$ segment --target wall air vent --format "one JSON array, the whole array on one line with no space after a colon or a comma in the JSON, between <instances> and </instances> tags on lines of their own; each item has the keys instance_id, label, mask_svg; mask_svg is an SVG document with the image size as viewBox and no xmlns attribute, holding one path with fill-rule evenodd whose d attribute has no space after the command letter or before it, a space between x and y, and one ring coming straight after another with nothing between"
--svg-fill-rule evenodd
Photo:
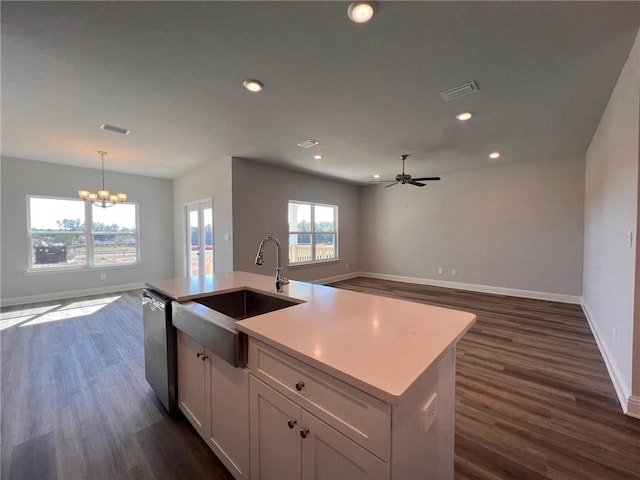
<instances>
[{"instance_id":1,"label":"wall air vent","mask_svg":"<svg viewBox=\"0 0 640 480\"><path fill-rule=\"evenodd\" d=\"M479 89L478 84L474 81L461 85L440 93L440 95L445 101L449 101L471 94L476 93Z\"/></svg>"},{"instance_id":2,"label":"wall air vent","mask_svg":"<svg viewBox=\"0 0 640 480\"><path fill-rule=\"evenodd\" d=\"M311 139L309 139L304 141L303 141L298 144L299 147L308 149L319 144L319 142L315 140Z\"/></svg>"},{"instance_id":3,"label":"wall air vent","mask_svg":"<svg viewBox=\"0 0 640 480\"><path fill-rule=\"evenodd\" d=\"M128 135L130 132L130 130L125 128L115 126L107 124L102 124L100 127L101 129L124 135Z\"/></svg>"}]
</instances>

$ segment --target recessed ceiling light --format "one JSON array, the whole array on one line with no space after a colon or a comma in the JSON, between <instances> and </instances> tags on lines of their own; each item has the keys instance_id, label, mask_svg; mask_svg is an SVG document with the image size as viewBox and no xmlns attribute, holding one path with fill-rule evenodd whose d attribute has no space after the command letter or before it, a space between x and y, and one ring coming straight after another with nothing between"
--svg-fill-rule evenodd
<instances>
[{"instance_id":1,"label":"recessed ceiling light","mask_svg":"<svg viewBox=\"0 0 640 480\"><path fill-rule=\"evenodd\" d=\"M376 2L362 1L355 1L349 4L348 11L348 15L349 19L355 23L365 23L369 21L373 16L376 4Z\"/></svg>"},{"instance_id":2,"label":"recessed ceiling light","mask_svg":"<svg viewBox=\"0 0 640 480\"><path fill-rule=\"evenodd\" d=\"M317 154L312 157L316 160L320 160L324 157L322 155L318 154Z\"/></svg>"},{"instance_id":3,"label":"recessed ceiling light","mask_svg":"<svg viewBox=\"0 0 640 480\"><path fill-rule=\"evenodd\" d=\"M456 115L456 119L463 122L468 120L472 118L473 114L472 112L461 112Z\"/></svg>"},{"instance_id":4,"label":"recessed ceiling light","mask_svg":"<svg viewBox=\"0 0 640 480\"><path fill-rule=\"evenodd\" d=\"M264 86L260 81L254 79L250 79L243 82L243 86L248 90L255 93L263 90Z\"/></svg>"},{"instance_id":5,"label":"recessed ceiling light","mask_svg":"<svg viewBox=\"0 0 640 480\"><path fill-rule=\"evenodd\" d=\"M379 178L382 176L379 174L374 174L373 177L374 178L378 179Z\"/></svg>"},{"instance_id":6,"label":"recessed ceiling light","mask_svg":"<svg viewBox=\"0 0 640 480\"><path fill-rule=\"evenodd\" d=\"M500 152L496 151L489 153L489 158L492 159L496 159L500 158L501 155Z\"/></svg>"}]
</instances>

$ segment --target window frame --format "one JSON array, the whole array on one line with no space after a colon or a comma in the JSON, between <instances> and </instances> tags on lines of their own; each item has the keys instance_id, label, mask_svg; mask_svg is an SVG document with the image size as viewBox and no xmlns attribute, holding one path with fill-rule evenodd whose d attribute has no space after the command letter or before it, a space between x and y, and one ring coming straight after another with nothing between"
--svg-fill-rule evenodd
<instances>
[{"instance_id":1,"label":"window frame","mask_svg":"<svg viewBox=\"0 0 640 480\"><path fill-rule=\"evenodd\" d=\"M141 239L139 206L137 202L124 202L124 205L133 205L135 209L135 234L136 238L135 261L123 263L96 263L94 258L95 252L95 235L105 234L112 235L131 235L131 232L103 232L94 230L93 211L94 204L77 198L27 194L26 208L27 218L27 274L45 274L65 272L129 267L141 265ZM84 203L84 231L48 231L36 232L40 234L65 235L84 235L86 263L78 265L47 267L34 267L34 246L31 222L31 198L50 200L76 201Z\"/></svg>"},{"instance_id":2,"label":"window frame","mask_svg":"<svg viewBox=\"0 0 640 480\"><path fill-rule=\"evenodd\" d=\"M339 257L338 224L339 206L330 204L314 202L294 200L289 200L287 206L287 224L288 222L288 217L291 204L306 205L310 205L310 231L306 231L290 230L288 224L287 247L287 254L288 266L293 267L336 262L340 260ZM311 240L311 252L312 260L297 262L293 262L289 259L290 239L290 235L309 235ZM319 234L330 234L334 235L334 248L335 254L333 258L327 259L316 259L316 236ZM322 207L329 207L333 209L333 223L334 229L330 232L316 232L315 219L315 206Z\"/></svg>"}]
</instances>

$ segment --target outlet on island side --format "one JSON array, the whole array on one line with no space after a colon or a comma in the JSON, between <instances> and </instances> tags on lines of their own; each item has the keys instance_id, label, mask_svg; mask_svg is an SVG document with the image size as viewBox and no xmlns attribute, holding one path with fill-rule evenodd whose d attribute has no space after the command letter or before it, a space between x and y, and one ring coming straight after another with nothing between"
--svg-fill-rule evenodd
<instances>
[{"instance_id":1,"label":"outlet on island side","mask_svg":"<svg viewBox=\"0 0 640 480\"><path fill-rule=\"evenodd\" d=\"M443 273L443 267L438 267L438 274L442 275Z\"/></svg>"},{"instance_id":2,"label":"outlet on island side","mask_svg":"<svg viewBox=\"0 0 640 480\"><path fill-rule=\"evenodd\" d=\"M437 393L433 393L429 398L423 408L423 433L427 432L435 420L437 416Z\"/></svg>"},{"instance_id":3,"label":"outlet on island side","mask_svg":"<svg viewBox=\"0 0 640 480\"><path fill-rule=\"evenodd\" d=\"M105 279L106 281L106 273L100 273L100 280L104 281Z\"/></svg>"}]
</instances>

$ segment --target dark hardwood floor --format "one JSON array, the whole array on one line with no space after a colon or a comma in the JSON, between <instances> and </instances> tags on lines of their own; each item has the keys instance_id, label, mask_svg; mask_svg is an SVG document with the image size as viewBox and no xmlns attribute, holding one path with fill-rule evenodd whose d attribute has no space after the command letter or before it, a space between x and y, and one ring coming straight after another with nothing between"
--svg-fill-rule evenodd
<instances>
[{"instance_id":1,"label":"dark hardwood floor","mask_svg":"<svg viewBox=\"0 0 640 480\"><path fill-rule=\"evenodd\" d=\"M3 308L0 322L1 376L1 478L14 480L67 479L205 479L229 480L233 478L183 417L169 417L145 380L140 290L121 293Z\"/></svg>"},{"instance_id":2,"label":"dark hardwood floor","mask_svg":"<svg viewBox=\"0 0 640 480\"><path fill-rule=\"evenodd\" d=\"M0 322L1 376L1 479L200 479L229 480L233 478L185 420L168 416L144 379L141 292L130 292L3 308ZM606 371L580 306L515 298L363 278L357 278L333 284L337 287L472 311L478 315L477 322L459 344L457 352L456 429L456 479L569 479L592 480L640 479L640 421L622 415Z\"/></svg>"},{"instance_id":3,"label":"dark hardwood floor","mask_svg":"<svg viewBox=\"0 0 640 480\"><path fill-rule=\"evenodd\" d=\"M332 284L337 287L474 312L477 316L476 323L457 345L455 463L456 480L477 479L528 479L625 480L640 479L640 421L623 415L602 359L581 307L577 305L494 295L366 278L357 278Z\"/></svg>"}]
</instances>

